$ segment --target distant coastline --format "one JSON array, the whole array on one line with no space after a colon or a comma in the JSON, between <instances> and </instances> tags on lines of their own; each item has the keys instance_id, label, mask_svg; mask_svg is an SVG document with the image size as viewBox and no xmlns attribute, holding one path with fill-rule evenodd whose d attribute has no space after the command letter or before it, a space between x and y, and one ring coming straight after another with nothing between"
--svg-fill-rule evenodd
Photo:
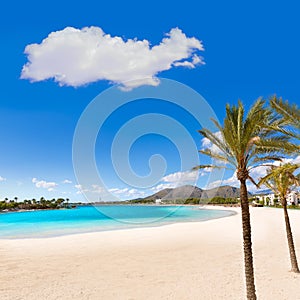
<instances>
[{"instance_id":1,"label":"distant coastline","mask_svg":"<svg viewBox=\"0 0 300 300\"><path fill-rule=\"evenodd\" d=\"M0 201L0 213L13 212L35 211L36 210L49 210L66 209L70 209L75 207L79 204L70 203L68 197L67 199L61 198L54 199L48 200L43 197L42 197L38 200L34 199L28 200L26 199L22 201L18 201L17 197L13 198L15 199L10 200L7 198L3 199L5 200Z\"/></svg>"}]
</instances>

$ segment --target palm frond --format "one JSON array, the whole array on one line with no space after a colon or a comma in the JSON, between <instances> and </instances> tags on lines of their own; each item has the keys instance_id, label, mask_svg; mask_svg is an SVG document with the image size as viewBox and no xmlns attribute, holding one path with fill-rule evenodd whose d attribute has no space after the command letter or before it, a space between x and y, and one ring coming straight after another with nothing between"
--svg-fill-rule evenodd
<instances>
[{"instance_id":1,"label":"palm frond","mask_svg":"<svg viewBox=\"0 0 300 300\"><path fill-rule=\"evenodd\" d=\"M282 157L281 156L271 155L273 156L269 155L265 155L267 156L258 156L254 157L252 161L253 163L257 163L271 161L282 161Z\"/></svg>"},{"instance_id":2,"label":"palm frond","mask_svg":"<svg viewBox=\"0 0 300 300\"><path fill-rule=\"evenodd\" d=\"M268 139L266 140L260 140L256 145L255 153L257 154L261 154L268 153L268 154L275 153L280 153L289 155L297 153L299 153L300 149L300 146L292 143L290 142L283 141L279 139Z\"/></svg>"},{"instance_id":3,"label":"palm frond","mask_svg":"<svg viewBox=\"0 0 300 300\"><path fill-rule=\"evenodd\" d=\"M286 197L289 191L291 190L292 186L295 186L300 184L300 180L297 175L292 174L300 167L300 164L298 164L287 163L279 166L272 166L268 171L267 175L260 179L259 183L258 184L259 186L263 185L267 186L272 187L272 190L279 194L283 197Z\"/></svg>"},{"instance_id":4,"label":"palm frond","mask_svg":"<svg viewBox=\"0 0 300 300\"><path fill-rule=\"evenodd\" d=\"M229 156L230 154L227 147L226 143L225 143L220 139L216 136L216 134L212 132L208 129L204 129L206 128L199 130L198 132L210 141L213 145L217 146L220 150L221 151L225 153Z\"/></svg>"},{"instance_id":5,"label":"palm frond","mask_svg":"<svg viewBox=\"0 0 300 300\"><path fill-rule=\"evenodd\" d=\"M203 154L217 160L221 161L225 163L229 163L230 161L228 157L224 155L213 152L212 151L208 149L203 149L205 150L199 150L199 153Z\"/></svg>"},{"instance_id":6,"label":"palm frond","mask_svg":"<svg viewBox=\"0 0 300 300\"><path fill-rule=\"evenodd\" d=\"M259 186L251 176L249 174L248 178L258 189L259 187Z\"/></svg>"},{"instance_id":7,"label":"palm frond","mask_svg":"<svg viewBox=\"0 0 300 300\"><path fill-rule=\"evenodd\" d=\"M268 167L272 168L274 161L281 161L284 156L292 154L300 153L300 146L291 142L292 136L288 134L291 129L288 124L287 120L272 109L265 106L265 101L260 97L252 106L247 114L245 114L244 106L240 100L237 105L226 105L226 115L222 125L215 120L212 121L220 132L221 136L218 135L205 128L199 131L202 135L210 141L214 146L218 148L217 152L207 149L200 150L199 152L211 158L232 166L233 168L247 171L262 166ZM212 164L208 167L216 168L225 168L222 166L217 166ZM255 181L250 175L248 179L256 185ZM269 176L265 180L261 180L261 182L268 184ZM199 166L194 169L201 169Z\"/></svg>"},{"instance_id":8,"label":"palm frond","mask_svg":"<svg viewBox=\"0 0 300 300\"><path fill-rule=\"evenodd\" d=\"M283 101L283 99L282 98L278 98L275 96L273 96L270 101L270 105L276 112L282 116L285 121L287 121L294 126L299 129L300 129L300 111L296 104L292 105L287 101Z\"/></svg>"},{"instance_id":9,"label":"palm frond","mask_svg":"<svg viewBox=\"0 0 300 300\"><path fill-rule=\"evenodd\" d=\"M192 168L193 171L203 169L209 168L214 169L227 169L227 167L226 166L210 165L199 165Z\"/></svg>"}]
</instances>

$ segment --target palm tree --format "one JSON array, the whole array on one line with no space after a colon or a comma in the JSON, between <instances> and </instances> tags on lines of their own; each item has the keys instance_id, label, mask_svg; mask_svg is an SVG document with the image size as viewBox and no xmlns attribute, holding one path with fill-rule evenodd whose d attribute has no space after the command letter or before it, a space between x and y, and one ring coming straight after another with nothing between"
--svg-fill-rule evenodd
<instances>
[{"instance_id":1,"label":"palm tree","mask_svg":"<svg viewBox=\"0 0 300 300\"><path fill-rule=\"evenodd\" d=\"M283 101L283 99L282 98L278 98L275 96L273 96L270 101L270 106L280 115L282 119L282 123L279 129L282 132L286 134L296 138L299 140L300 138L300 109L294 104L290 105L288 101ZM293 127L292 129L289 127Z\"/></svg>"},{"instance_id":2,"label":"palm tree","mask_svg":"<svg viewBox=\"0 0 300 300\"><path fill-rule=\"evenodd\" d=\"M293 238L287 207L287 196L291 191L294 186L300 184L300 175L296 176L293 174L300 166L299 164L286 163L280 166L272 166L269 171L267 175L262 178L261 179L258 184L260 185L264 185L271 189L280 197L280 201L283 206L287 237L290 256L291 265L292 267L291 271L299 274L299 269L297 261L296 255Z\"/></svg>"},{"instance_id":3,"label":"palm tree","mask_svg":"<svg viewBox=\"0 0 300 300\"><path fill-rule=\"evenodd\" d=\"M271 129L271 125L275 126L279 120L274 117L270 110L265 107L265 103L262 99L258 99L251 108L246 116L243 105L239 100L238 106L226 105L226 115L222 127L216 120L212 120L219 131L221 136L205 128L198 131L207 139L218 148L218 151L213 151L209 149L200 150L199 152L223 163L223 165L218 164L204 165L196 167L193 169L208 168L206 167L217 168L227 167L228 163L236 172L237 178L240 182L240 191L242 222L243 238L244 260L246 283L247 299L256 299L252 250L251 231L250 217L248 195L246 181L249 180L255 184L249 173L251 169L275 160L280 160L278 153L283 150L291 152L295 150L295 146L288 142L290 138L277 133Z\"/></svg>"},{"instance_id":4,"label":"palm tree","mask_svg":"<svg viewBox=\"0 0 300 300\"><path fill-rule=\"evenodd\" d=\"M62 198L58 198L56 201L56 204L60 207L61 207L63 202L66 200Z\"/></svg>"}]
</instances>

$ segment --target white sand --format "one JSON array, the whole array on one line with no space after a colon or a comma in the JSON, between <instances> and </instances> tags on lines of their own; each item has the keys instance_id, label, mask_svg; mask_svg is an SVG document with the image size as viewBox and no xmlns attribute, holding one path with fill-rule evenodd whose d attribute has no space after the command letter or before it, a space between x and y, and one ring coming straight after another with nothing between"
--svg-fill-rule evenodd
<instances>
[{"instance_id":1,"label":"white sand","mask_svg":"<svg viewBox=\"0 0 300 300\"><path fill-rule=\"evenodd\" d=\"M161 227L102 232L43 239L13 240L0 240L0 299L31 299L98 299L181 299L245 299L241 228L241 216L237 207L238 214L230 217L203 222L174 224ZM283 299L293 300L300 299L300 275L289 272L290 264L282 210L269 208L252 208L251 212L254 246L253 244L257 292L259 299ZM297 254L300 260L300 211L292 210L290 214Z\"/></svg>"}]
</instances>

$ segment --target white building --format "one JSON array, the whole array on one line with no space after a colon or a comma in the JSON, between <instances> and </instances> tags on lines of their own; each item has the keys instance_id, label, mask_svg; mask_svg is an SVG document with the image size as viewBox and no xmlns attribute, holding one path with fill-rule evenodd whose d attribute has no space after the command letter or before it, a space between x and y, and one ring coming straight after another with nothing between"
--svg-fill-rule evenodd
<instances>
[{"instance_id":1,"label":"white building","mask_svg":"<svg viewBox=\"0 0 300 300\"><path fill-rule=\"evenodd\" d=\"M287 199L288 206L289 205L299 205L300 203L300 194L298 192L292 191L292 192L288 194Z\"/></svg>"},{"instance_id":2,"label":"white building","mask_svg":"<svg viewBox=\"0 0 300 300\"><path fill-rule=\"evenodd\" d=\"M274 193L270 193L272 194L260 195L256 196L256 200L260 201L260 202L262 201L266 207L268 205L272 206L275 205L276 202L278 198Z\"/></svg>"},{"instance_id":3,"label":"white building","mask_svg":"<svg viewBox=\"0 0 300 300\"><path fill-rule=\"evenodd\" d=\"M156 199L155 202L157 204L161 204L162 200L160 199Z\"/></svg>"},{"instance_id":4,"label":"white building","mask_svg":"<svg viewBox=\"0 0 300 300\"><path fill-rule=\"evenodd\" d=\"M274 206L276 203L280 201L280 197L274 194L275 193L271 193L269 194L256 196L256 200L261 201L263 201L264 205ZM298 192L293 191L287 195L287 205L300 205L300 193Z\"/></svg>"}]
</instances>

